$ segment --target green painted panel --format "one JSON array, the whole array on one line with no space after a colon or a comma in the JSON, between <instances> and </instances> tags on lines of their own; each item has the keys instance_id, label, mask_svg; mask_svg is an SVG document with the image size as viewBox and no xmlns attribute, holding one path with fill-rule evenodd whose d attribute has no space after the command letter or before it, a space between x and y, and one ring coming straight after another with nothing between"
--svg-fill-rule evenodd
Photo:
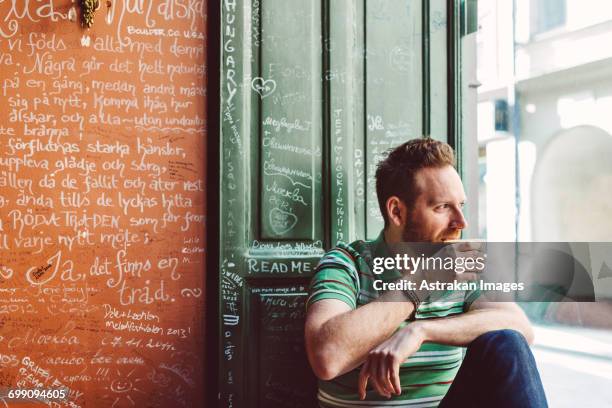
<instances>
[{"instance_id":1,"label":"green painted panel","mask_svg":"<svg viewBox=\"0 0 612 408\"><path fill-rule=\"evenodd\" d=\"M322 142L322 86L321 3L298 0L267 0L262 2L263 12L261 20L262 40L260 59L261 75L252 79L251 86L260 98L261 112L261 178L261 195L260 212L261 239L292 239L313 240L322 229L322 193L321 189L323 149Z\"/></svg>"},{"instance_id":2,"label":"green painted panel","mask_svg":"<svg viewBox=\"0 0 612 408\"><path fill-rule=\"evenodd\" d=\"M245 105L248 100L243 93L243 84L248 83L249 65L243 59L243 44L248 41L249 33L245 33L245 9L234 0L224 0L221 8L222 16L221 50L221 119L220 168L220 243L219 324L219 406L230 407L247 407L243 383L247 380L243 362L244 356L242 345L245 332L242 327L243 315L243 294L244 280L239 266L241 261L242 241L248 232L249 221L245 182L248 168L245 158L249 156L249 145L246 138L251 111Z\"/></svg>"},{"instance_id":3,"label":"green painted panel","mask_svg":"<svg viewBox=\"0 0 612 408\"><path fill-rule=\"evenodd\" d=\"M327 50L329 54L329 69L326 77L329 87L330 103L329 107L330 127L330 165L331 245L341 241L348 242L364 237L365 183L365 161L363 143L365 137L363 116L364 108L364 86L365 50L363 21L364 15L364 1L348 0L330 1L330 23Z\"/></svg>"},{"instance_id":4,"label":"green painted panel","mask_svg":"<svg viewBox=\"0 0 612 408\"><path fill-rule=\"evenodd\" d=\"M252 401L250 406L266 408L287 406L307 408L316 406L316 379L312 374L304 350L304 328L306 287L302 285L284 285L269 287L254 287L249 289L249 302L254 318L249 330L252 334L249 344L250 348L249 372L252 379L250 384Z\"/></svg>"},{"instance_id":5,"label":"green painted panel","mask_svg":"<svg viewBox=\"0 0 612 408\"><path fill-rule=\"evenodd\" d=\"M376 196L374 176L377 164L387 150L413 138L422 137L423 96L422 43L422 6L420 1L390 0L366 1L365 35L366 39L366 82L365 86L366 108L366 154L367 188L366 229L368 238L375 238L383 227L383 221Z\"/></svg>"},{"instance_id":6,"label":"green painted panel","mask_svg":"<svg viewBox=\"0 0 612 408\"><path fill-rule=\"evenodd\" d=\"M286 396L285 405L298 406L301 399L309 403L315 395L313 388L315 377L307 365L303 348L303 312L289 315L291 327L282 345L269 329L274 327L274 317L284 316L285 303L270 310L255 301L250 289L256 287L262 293L288 287L288 281L303 292L318 260L323 253L324 219L329 210L325 205L322 184L326 148L323 144L323 100L322 49L323 5L319 2L257 0L247 3L231 0L222 2L221 107L221 151L219 329L219 405L225 407L280 406L277 400L287 386L294 387L294 394ZM296 381L285 384L282 378L292 363ZM289 350L293 353L294 363L282 362ZM297 299L303 303L303 295Z\"/></svg>"},{"instance_id":7,"label":"green painted panel","mask_svg":"<svg viewBox=\"0 0 612 408\"><path fill-rule=\"evenodd\" d=\"M448 130L447 123L447 94L448 90L447 73L447 13L446 0L430 0L429 5L429 31L430 51L429 55L430 61L430 107L431 117L436 119L431 121L430 128L430 136L435 139L446 142Z\"/></svg>"},{"instance_id":8,"label":"green painted panel","mask_svg":"<svg viewBox=\"0 0 612 408\"><path fill-rule=\"evenodd\" d=\"M446 123L446 70L441 68L446 52L428 49L428 45L445 48L444 0L434 0L424 8L421 0L340 0L313 2L299 0L222 0L221 109L220 281L219 352L219 407L313 406L315 378L307 364L303 348L304 294L320 255L337 242L376 236L382 226L373 178L377 161L385 151L409 139L423 136L424 129L430 129L434 137L442 139ZM430 32L421 35L424 21Z\"/></svg>"}]
</instances>

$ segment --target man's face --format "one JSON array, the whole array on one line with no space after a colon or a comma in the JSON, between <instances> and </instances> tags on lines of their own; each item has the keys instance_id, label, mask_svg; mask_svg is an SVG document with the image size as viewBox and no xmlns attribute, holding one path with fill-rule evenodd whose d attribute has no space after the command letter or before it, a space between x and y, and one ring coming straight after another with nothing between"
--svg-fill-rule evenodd
<instances>
[{"instance_id":1,"label":"man's face","mask_svg":"<svg viewBox=\"0 0 612 408\"><path fill-rule=\"evenodd\" d=\"M410 242L426 241L431 242L438 242L460 238L461 230L467 227L467 222L463 216L462 209L466 199L465 194L461 180L455 169L451 165L440 168L427 168L419 170L415 176L415 184L419 192L413 206L408 207L408 217L403 232L403 241Z\"/></svg>"}]
</instances>

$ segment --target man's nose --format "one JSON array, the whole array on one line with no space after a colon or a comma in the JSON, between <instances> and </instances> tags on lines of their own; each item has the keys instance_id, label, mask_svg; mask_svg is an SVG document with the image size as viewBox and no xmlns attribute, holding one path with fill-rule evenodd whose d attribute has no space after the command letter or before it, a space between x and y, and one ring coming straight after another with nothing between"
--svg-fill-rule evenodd
<instances>
[{"instance_id":1,"label":"man's nose","mask_svg":"<svg viewBox=\"0 0 612 408\"><path fill-rule=\"evenodd\" d=\"M461 209L457 208L453 213L453 217L451 221L451 228L461 230L467 228L468 224L465 218Z\"/></svg>"}]
</instances>

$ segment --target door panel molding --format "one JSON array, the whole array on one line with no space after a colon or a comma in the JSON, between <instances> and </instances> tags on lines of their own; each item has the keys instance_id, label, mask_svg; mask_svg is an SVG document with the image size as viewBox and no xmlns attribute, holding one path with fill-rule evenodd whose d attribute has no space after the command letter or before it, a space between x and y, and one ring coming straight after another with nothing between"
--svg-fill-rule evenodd
<instances>
[{"instance_id":1,"label":"door panel molding","mask_svg":"<svg viewBox=\"0 0 612 408\"><path fill-rule=\"evenodd\" d=\"M305 363L303 347L303 308L308 282L321 255L336 242L375 237L383 226L375 191L374 175L377 163L387 149L412 138L429 136L457 144L457 102L455 57L455 42L459 37L448 33L458 27L454 19L458 0L433 0L424 6L422 0L348 0L309 2L298 0L223 0L221 8L220 138L219 325L219 405L224 407L281 406L297 403L303 396L314 396L314 377ZM273 331L282 326L288 329L281 337ZM297 367L291 374L287 367L292 364ZM277 399L288 398L286 405Z\"/></svg>"}]
</instances>

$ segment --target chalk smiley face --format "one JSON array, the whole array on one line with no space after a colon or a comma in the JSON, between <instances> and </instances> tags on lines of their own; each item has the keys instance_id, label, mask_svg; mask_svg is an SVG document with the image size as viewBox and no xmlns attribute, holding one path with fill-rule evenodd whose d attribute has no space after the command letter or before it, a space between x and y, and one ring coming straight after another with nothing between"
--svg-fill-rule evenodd
<instances>
[{"instance_id":1,"label":"chalk smiley face","mask_svg":"<svg viewBox=\"0 0 612 408\"><path fill-rule=\"evenodd\" d=\"M125 378L114 379L110 386L111 390L116 393L123 393L128 392L132 389L133 385L131 381L129 379Z\"/></svg>"},{"instance_id":2,"label":"chalk smiley face","mask_svg":"<svg viewBox=\"0 0 612 408\"><path fill-rule=\"evenodd\" d=\"M104 387L112 392L110 394L103 395L103 398L115 399L110 407L113 408L118 405L121 406L126 406L125 400L129 403L129 406L136 406L136 402L133 397L135 397L136 393L143 394L146 393L137 387L137 383L142 380L139 378L133 378L132 375L136 370L135 368L125 375L120 372L122 371L116 370L116 374L108 387Z\"/></svg>"}]
</instances>

